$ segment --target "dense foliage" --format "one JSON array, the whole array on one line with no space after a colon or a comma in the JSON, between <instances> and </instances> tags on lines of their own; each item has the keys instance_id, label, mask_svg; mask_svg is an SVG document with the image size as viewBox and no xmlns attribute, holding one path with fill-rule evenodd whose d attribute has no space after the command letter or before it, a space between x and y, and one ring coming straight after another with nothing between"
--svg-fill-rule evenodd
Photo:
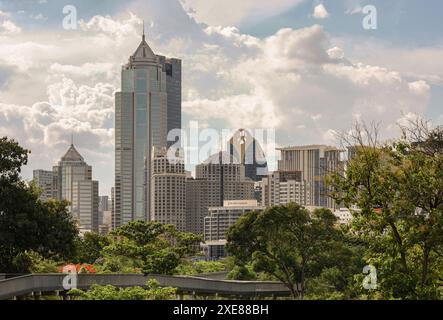
<instances>
[{"instance_id":1,"label":"dense foliage","mask_svg":"<svg viewBox=\"0 0 443 320\"><path fill-rule=\"evenodd\" d=\"M29 151L22 148L17 142L1 137L0 142L0 272L28 272L32 263L28 252L32 251L45 258L52 258L61 260L70 258L74 254L75 246L75 241L78 231L67 209L67 203L55 201L42 202L38 200L38 191L33 185L29 186L21 180L20 175L21 167L27 163Z\"/></svg>"},{"instance_id":2,"label":"dense foliage","mask_svg":"<svg viewBox=\"0 0 443 320\"><path fill-rule=\"evenodd\" d=\"M172 300L176 299L176 289L172 287L160 287L157 281L152 279L147 282L146 288L139 287L119 288L109 285L105 286L93 285L89 291L85 291L77 289L73 289L68 293L75 298L81 300Z\"/></svg>"},{"instance_id":3,"label":"dense foliage","mask_svg":"<svg viewBox=\"0 0 443 320\"><path fill-rule=\"evenodd\" d=\"M235 226L231 228L228 234L228 250L236 259L236 264L244 267L238 267L236 271L240 274L235 277L247 280L253 277L252 271L266 273L283 282L290 290L293 296L297 298L302 298L308 293L309 283L319 277L329 277L331 281L327 284L335 291L343 289L352 278L353 274L358 271L359 266L354 263L351 249L346 245L341 232L336 227L336 217L327 209L318 209L311 215L307 209L295 204L288 205L271 207L261 212L251 212L242 217ZM252 265L252 270L247 268L247 264ZM334 270L340 270L339 274L334 274Z\"/></svg>"},{"instance_id":4,"label":"dense foliage","mask_svg":"<svg viewBox=\"0 0 443 320\"><path fill-rule=\"evenodd\" d=\"M379 274L379 289L373 294L381 298L418 299L435 299L441 297L441 281L443 274L443 150L442 129L430 130L420 124L412 124L412 127L405 128L403 138L393 143L380 145L366 129L365 136L357 132L352 139L355 154L348 164L346 175L335 174L332 178L335 199L353 210L354 218L351 231L358 239L366 244L365 261L375 266Z\"/></svg>"},{"instance_id":5,"label":"dense foliage","mask_svg":"<svg viewBox=\"0 0 443 320\"><path fill-rule=\"evenodd\" d=\"M183 261L188 256L195 253L196 248L201 241L201 237L190 233L180 232L172 225L166 225L156 222L149 222L135 221L127 224L117 229L108 236L109 244L103 248L103 263L104 269L113 272L123 272L129 268L147 274L174 274L176 269Z\"/></svg>"}]
</instances>

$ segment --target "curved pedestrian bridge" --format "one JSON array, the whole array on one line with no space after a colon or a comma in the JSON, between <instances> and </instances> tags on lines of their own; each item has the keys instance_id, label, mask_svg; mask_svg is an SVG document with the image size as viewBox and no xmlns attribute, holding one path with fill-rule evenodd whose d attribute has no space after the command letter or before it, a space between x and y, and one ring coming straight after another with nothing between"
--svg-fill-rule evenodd
<instances>
[{"instance_id":1,"label":"curved pedestrian bridge","mask_svg":"<svg viewBox=\"0 0 443 320\"><path fill-rule=\"evenodd\" d=\"M187 294L194 295L212 295L246 297L271 296L287 296L291 293L281 282L247 281L219 280L207 278L191 276L176 276L150 275L146 276L139 274L78 274L77 283L77 289L88 290L93 284L102 285L112 285L118 287L122 287L145 286L149 279L156 279L162 287L176 287L179 295ZM0 280L0 299L12 299L23 296L34 295L61 294L65 292L63 285L63 280L67 274L31 274L27 275Z\"/></svg>"}]
</instances>

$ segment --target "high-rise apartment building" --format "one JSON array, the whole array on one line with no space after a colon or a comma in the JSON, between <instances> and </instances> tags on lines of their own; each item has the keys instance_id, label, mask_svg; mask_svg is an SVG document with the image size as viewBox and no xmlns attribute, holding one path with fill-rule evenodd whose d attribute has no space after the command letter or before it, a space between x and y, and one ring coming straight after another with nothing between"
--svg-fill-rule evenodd
<instances>
[{"instance_id":1,"label":"high-rise apartment building","mask_svg":"<svg viewBox=\"0 0 443 320\"><path fill-rule=\"evenodd\" d=\"M226 161L223 157L230 157L225 153L220 152L210 158L202 164L196 166L196 179L188 178L186 184L186 195L187 199L186 204L186 231L199 234L203 234L203 221L208 212L208 207L216 207L223 206L224 201L229 200L245 200L254 199L254 182L245 176L245 165L233 163L232 161Z\"/></svg>"},{"instance_id":2,"label":"high-rise apartment building","mask_svg":"<svg viewBox=\"0 0 443 320\"><path fill-rule=\"evenodd\" d=\"M34 170L33 173L33 180L41 191L40 200L45 201L54 198L53 181L53 173L52 171L42 170Z\"/></svg>"},{"instance_id":3,"label":"high-rise apartment building","mask_svg":"<svg viewBox=\"0 0 443 320\"><path fill-rule=\"evenodd\" d=\"M305 181L307 190L307 202L314 206L322 207L335 208L336 206L333 200L328 196L329 190L327 189L325 180L327 175L341 168L341 157L343 150L333 147L321 145L314 145L310 146L292 147L277 149L281 151L281 160L278 161L278 171L301 171L301 181Z\"/></svg>"},{"instance_id":4,"label":"high-rise apartment building","mask_svg":"<svg viewBox=\"0 0 443 320\"><path fill-rule=\"evenodd\" d=\"M166 155L165 151L156 152L152 161L151 190L151 201L150 220L159 222L165 224L169 224L174 225L180 231L185 231L186 195L186 176L183 161L170 161Z\"/></svg>"},{"instance_id":5,"label":"high-rise apartment building","mask_svg":"<svg viewBox=\"0 0 443 320\"><path fill-rule=\"evenodd\" d=\"M262 205L267 207L277 205L282 205L290 203L296 203L305 206L311 206L310 201L311 197L309 193L310 189L308 183L302 179L302 171L276 171L262 179L261 187L262 195Z\"/></svg>"},{"instance_id":6,"label":"high-rise apartment building","mask_svg":"<svg viewBox=\"0 0 443 320\"><path fill-rule=\"evenodd\" d=\"M118 227L131 221L136 220L148 221L150 219L151 199L152 152L153 148L162 149L168 146L167 137L168 132L173 129L181 129L181 61L177 59L171 59L161 56L155 55L147 43L144 34L141 43L122 70L121 92L116 92L115 101L115 187L114 227Z\"/></svg>"},{"instance_id":7,"label":"high-rise apartment building","mask_svg":"<svg viewBox=\"0 0 443 320\"><path fill-rule=\"evenodd\" d=\"M204 179L195 179L189 176L186 180L186 231L198 234L203 234L204 226L204 218L207 214L208 210L208 207L210 203L209 199L213 200L215 198L213 196L209 196L210 192L215 189L215 183Z\"/></svg>"}]
</instances>

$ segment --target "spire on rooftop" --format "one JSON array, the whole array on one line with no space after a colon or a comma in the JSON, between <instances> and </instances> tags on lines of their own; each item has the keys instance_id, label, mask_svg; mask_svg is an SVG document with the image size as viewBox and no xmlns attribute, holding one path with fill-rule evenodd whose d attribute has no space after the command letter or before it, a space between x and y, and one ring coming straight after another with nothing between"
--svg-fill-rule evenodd
<instances>
[{"instance_id":1,"label":"spire on rooftop","mask_svg":"<svg viewBox=\"0 0 443 320\"><path fill-rule=\"evenodd\" d=\"M142 40L145 41L145 28L144 19L143 22L143 27L142 36Z\"/></svg>"},{"instance_id":2,"label":"spire on rooftop","mask_svg":"<svg viewBox=\"0 0 443 320\"><path fill-rule=\"evenodd\" d=\"M67 152L65 154L61 159L63 161L84 161L84 159L81 155L76 149L73 143L72 143L69 148Z\"/></svg>"},{"instance_id":3,"label":"spire on rooftop","mask_svg":"<svg viewBox=\"0 0 443 320\"><path fill-rule=\"evenodd\" d=\"M157 58L153 51L147 43L146 40L145 32L144 19L143 21L142 41L133 55L132 58L135 62L139 61L140 62L156 62Z\"/></svg>"}]
</instances>

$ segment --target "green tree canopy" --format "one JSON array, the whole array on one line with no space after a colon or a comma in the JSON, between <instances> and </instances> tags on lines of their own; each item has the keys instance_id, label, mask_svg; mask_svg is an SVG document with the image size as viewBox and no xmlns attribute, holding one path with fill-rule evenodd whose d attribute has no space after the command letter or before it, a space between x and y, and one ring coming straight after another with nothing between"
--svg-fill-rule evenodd
<instances>
[{"instance_id":1,"label":"green tree canopy","mask_svg":"<svg viewBox=\"0 0 443 320\"><path fill-rule=\"evenodd\" d=\"M109 236L97 234L99 233L87 232L83 236L76 239L76 248L75 257L72 262L78 263L93 264L103 258L103 250L106 246L110 244Z\"/></svg>"},{"instance_id":2,"label":"green tree canopy","mask_svg":"<svg viewBox=\"0 0 443 320\"><path fill-rule=\"evenodd\" d=\"M52 257L58 259L69 259L74 254L74 241L78 233L76 226L67 210L67 203L55 201L41 202L38 198L38 194L32 185L28 186L21 180L20 175L21 166L26 164L28 151L20 147L15 141L4 138L0 138L0 272L25 272L30 271L26 264L19 264L24 259L15 259L22 253L26 251L33 251L46 258Z\"/></svg>"},{"instance_id":3,"label":"green tree canopy","mask_svg":"<svg viewBox=\"0 0 443 320\"><path fill-rule=\"evenodd\" d=\"M245 214L229 231L227 237L227 251L234 256L238 265L245 265L252 262L254 271L267 273L280 280L290 289L293 296L299 298L303 298L306 292L308 280L319 276L323 269L336 266L343 267L350 261L351 252L345 248L343 244L341 231L335 226L336 218L329 210L323 209L317 210L311 214L304 208L296 204L272 207L260 212L255 211Z\"/></svg>"},{"instance_id":4,"label":"green tree canopy","mask_svg":"<svg viewBox=\"0 0 443 320\"><path fill-rule=\"evenodd\" d=\"M6 181L10 183L17 182L20 180L20 174L22 166L27 164L29 151L21 147L16 141L8 139L7 137L2 137L0 140L0 181Z\"/></svg>"},{"instance_id":5,"label":"green tree canopy","mask_svg":"<svg viewBox=\"0 0 443 320\"><path fill-rule=\"evenodd\" d=\"M120 262L129 263L135 268L140 268L146 274L173 274L176 269L185 257L194 253L197 245L201 242L201 237L190 233L180 232L172 225L166 225L156 222L151 222L133 221L117 229L110 236L110 242L108 246L104 247L105 265L108 263L106 260L114 261L118 265Z\"/></svg>"},{"instance_id":6,"label":"green tree canopy","mask_svg":"<svg viewBox=\"0 0 443 320\"><path fill-rule=\"evenodd\" d=\"M345 176L337 174L332 175L331 185L334 189L333 195L337 202L341 202L353 211L354 219L351 232L367 244L366 261L378 269L379 291L383 298L419 299L430 298L438 298L438 280L441 276L443 262L442 258L443 246L443 171L442 134L441 129L429 130L425 127L416 123L405 129L403 138L391 143L381 144L376 140L377 132L358 127L352 137L347 140L355 152L353 157L349 162Z\"/></svg>"},{"instance_id":7,"label":"green tree canopy","mask_svg":"<svg viewBox=\"0 0 443 320\"><path fill-rule=\"evenodd\" d=\"M160 287L158 282L152 279L147 282L146 288L138 287L120 288L109 285L105 286L93 285L89 291L85 291L77 289L69 291L69 294L81 300L172 300L176 299L176 288L170 287Z\"/></svg>"}]
</instances>

